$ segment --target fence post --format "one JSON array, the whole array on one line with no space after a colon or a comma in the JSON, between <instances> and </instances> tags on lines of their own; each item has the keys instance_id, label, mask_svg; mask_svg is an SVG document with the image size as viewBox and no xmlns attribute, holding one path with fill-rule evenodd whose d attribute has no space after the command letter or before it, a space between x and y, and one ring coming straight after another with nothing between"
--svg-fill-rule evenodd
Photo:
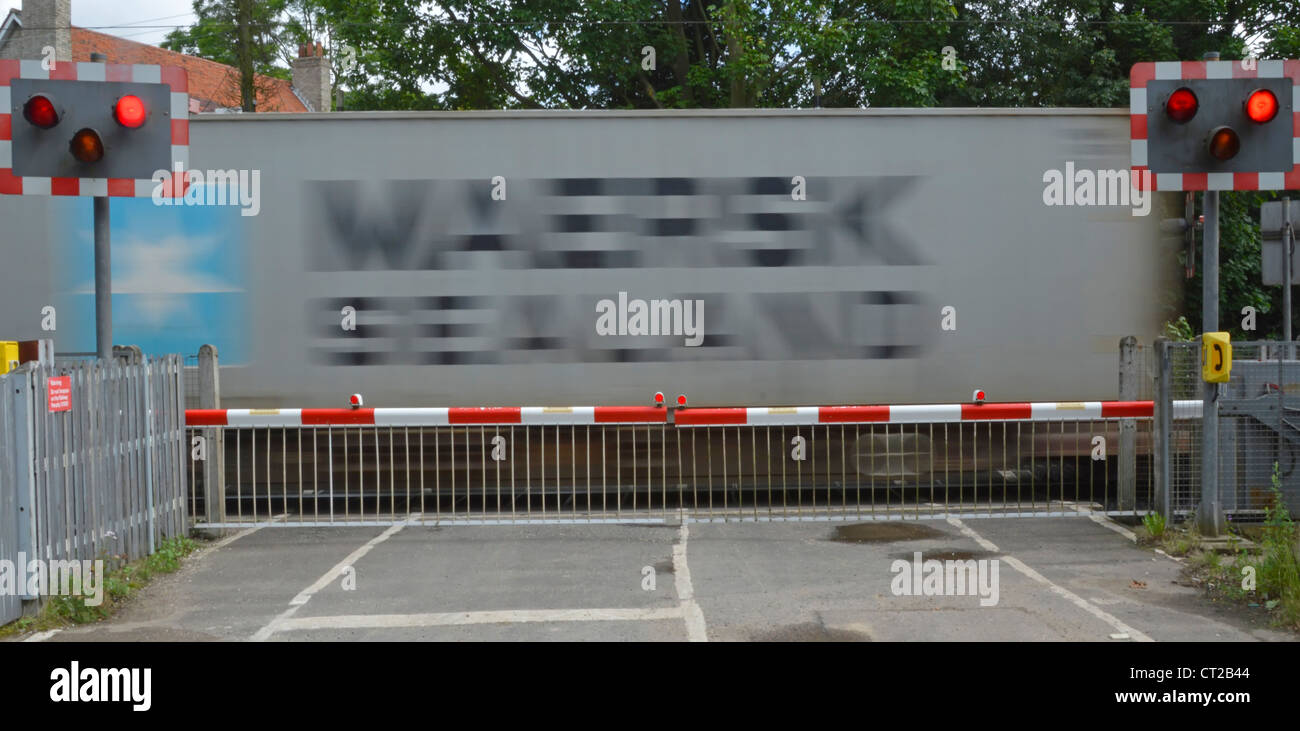
<instances>
[{"instance_id":1,"label":"fence post","mask_svg":"<svg viewBox=\"0 0 1300 731\"><path fill-rule=\"evenodd\" d=\"M1155 503L1152 508L1157 509L1166 520L1170 520L1171 496L1170 473L1171 413L1172 403L1170 397L1172 371L1170 357L1170 341L1162 336L1155 339L1154 347L1157 360L1156 385L1152 431L1153 444L1152 449L1152 475L1155 482Z\"/></svg>"},{"instance_id":2,"label":"fence post","mask_svg":"<svg viewBox=\"0 0 1300 731\"><path fill-rule=\"evenodd\" d=\"M15 492L17 509L17 551L27 559L46 558L40 551L37 542L38 532L36 522L36 486L34 444L33 364L27 364L11 372L7 381L9 387L4 395L10 402L13 431L9 436L12 446L10 462L14 468L11 477ZM24 613L38 609L39 596L27 594L24 586L18 586L18 592L24 603Z\"/></svg>"},{"instance_id":3,"label":"fence post","mask_svg":"<svg viewBox=\"0 0 1300 731\"><path fill-rule=\"evenodd\" d=\"M139 367L143 373L144 387L144 414L145 442L147 458L145 463L146 481L146 521L148 532L148 555L154 554L156 550L155 489L154 470L157 454L154 432L154 412L152 394L151 368L153 364L150 359L142 357Z\"/></svg>"},{"instance_id":4,"label":"fence post","mask_svg":"<svg viewBox=\"0 0 1300 731\"><path fill-rule=\"evenodd\" d=\"M205 518L208 523L221 523L225 521L224 440L223 429L207 429L204 435L206 443L206 457L203 468L204 480ZM220 398L218 350L214 345L206 344L199 349L198 379L199 391L199 407L205 409L220 409Z\"/></svg>"},{"instance_id":5,"label":"fence post","mask_svg":"<svg viewBox=\"0 0 1300 731\"><path fill-rule=\"evenodd\" d=\"M1123 419L1120 423L1120 434L1118 476L1118 510L1128 510L1136 508L1136 419ZM1126 336L1120 340L1119 395L1120 401L1134 401L1138 399L1140 370L1138 356L1138 342L1135 336Z\"/></svg>"}]
</instances>

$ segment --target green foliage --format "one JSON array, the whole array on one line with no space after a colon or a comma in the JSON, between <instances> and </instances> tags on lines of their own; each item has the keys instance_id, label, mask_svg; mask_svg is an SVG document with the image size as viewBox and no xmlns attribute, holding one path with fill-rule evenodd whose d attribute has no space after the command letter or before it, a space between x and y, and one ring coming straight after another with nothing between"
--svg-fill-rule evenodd
<instances>
[{"instance_id":1,"label":"green foliage","mask_svg":"<svg viewBox=\"0 0 1300 731\"><path fill-rule=\"evenodd\" d=\"M1188 321L1185 316L1180 315L1177 319L1166 322L1163 327L1163 333L1165 337L1171 340L1184 342L1191 341L1196 339L1196 331Z\"/></svg>"},{"instance_id":2,"label":"green foliage","mask_svg":"<svg viewBox=\"0 0 1300 731\"><path fill-rule=\"evenodd\" d=\"M1258 591L1265 599L1277 601L1284 621L1293 624L1300 624L1300 556L1297 543L1297 527L1289 514L1281 488L1281 475L1279 466L1275 462L1272 483L1272 500L1266 514L1258 572Z\"/></svg>"},{"instance_id":3,"label":"green foliage","mask_svg":"<svg viewBox=\"0 0 1300 731\"><path fill-rule=\"evenodd\" d=\"M111 569L112 557L101 557L105 562L103 601L95 606L87 605L85 596L55 595L48 597L39 616L22 618L0 629L0 636L33 631L40 631L68 625L94 622L111 616L118 606L159 574L172 573L179 569L182 559L198 549L199 544L191 538L182 536L165 540L156 546L155 553L137 561Z\"/></svg>"},{"instance_id":4,"label":"green foliage","mask_svg":"<svg viewBox=\"0 0 1300 731\"><path fill-rule=\"evenodd\" d=\"M1220 194L1220 327L1230 333L1233 339L1255 340L1280 338L1282 334L1282 292L1279 286L1266 287L1262 285L1259 215L1261 203L1281 197L1275 192L1225 192ZM1198 260L1196 275L1185 283L1185 308L1188 320L1195 332L1201 332L1202 278ZM1256 330L1242 331L1242 309L1248 306L1256 309ZM1293 301L1293 321L1299 311Z\"/></svg>"},{"instance_id":5,"label":"green foliage","mask_svg":"<svg viewBox=\"0 0 1300 731\"><path fill-rule=\"evenodd\" d=\"M1253 607L1260 606L1271 615L1276 623L1300 631L1300 547L1297 527L1287 510L1281 488L1281 471L1275 462L1272 483L1272 500L1267 510L1257 551L1250 551L1238 544L1232 563L1222 563L1216 558L1201 557L1199 568L1205 574L1213 595L1249 603ZM1252 571L1255 585L1249 589L1242 585Z\"/></svg>"},{"instance_id":6,"label":"green foliage","mask_svg":"<svg viewBox=\"0 0 1300 731\"><path fill-rule=\"evenodd\" d=\"M1143 523L1150 537L1156 540L1160 540L1164 536L1166 528L1166 518L1160 514L1155 512L1151 512L1143 516Z\"/></svg>"},{"instance_id":7,"label":"green foliage","mask_svg":"<svg viewBox=\"0 0 1300 731\"><path fill-rule=\"evenodd\" d=\"M333 57L344 44L357 49L358 67L346 76L349 109L807 107L819 100L826 107L903 106L1126 106L1129 70L1135 61L1196 59L1215 49L1226 58L1243 58L1250 37L1271 53L1300 50L1300 12L1279 9L1275 0L1141 0L1116 4L1080 0L842 0L448 0L267 0L256 3L254 25L258 72L283 70L300 42L325 41ZM170 36L165 46L231 64L235 56L235 0L193 0L197 23ZM943 69L943 48L954 49L956 69ZM644 65L646 47L654 48L654 67Z\"/></svg>"},{"instance_id":8,"label":"green foliage","mask_svg":"<svg viewBox=\"0 0 1300 731\"><path fill-rule=\"evenodd\" d=\"M205 58L232 66L238 67L236 8L236 0L193 0L192 7L198 22L188 28L171 31L160 45L164 48ZM274 65L280 56L280 24L275 20L285 9L288 0L260 0L253 4L252 38L254 71L261 74L275 74L277 70Z\"/></svg>"}]
</instances>

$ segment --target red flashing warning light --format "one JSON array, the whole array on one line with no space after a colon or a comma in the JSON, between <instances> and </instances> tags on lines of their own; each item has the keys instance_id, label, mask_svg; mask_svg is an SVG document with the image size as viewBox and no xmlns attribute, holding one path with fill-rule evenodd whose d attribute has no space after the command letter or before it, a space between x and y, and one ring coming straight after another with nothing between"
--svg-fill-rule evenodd
<instances>
[{"instance_id":1,"label":"red flashing warning light","mask_svg":"<svg viewBox=\"0 0 1300 731\"><path fill-rule=\"evenodd\" d=\"M665 395L661 392L656 392L654 395L654 400L656 404L661 405L665 402Z\"/></svg>"},{"instance_id":2,"label":"red flashing warning light","mask_svg":"<svg viewBox=\"0 0 1300 731\"><path fill-rule=\"evenodd\" d=\"M74 134L69 144L71 154L79 161L85 163L96 163L104 157L104 149L102 141L99 135L94 129L84 128Z\"/></svg>"},{"instance_id":3,"label":"red flashing warning light","mask_svg":"<svg viewBox=\"0 0 1300 731\"><path fill-rule=\"evenodd\" d=\"M114 117L119 124L130 129L140 128L146 121L146 111L143 101L136 95L126 95L118 99L114 107Z\"/></svg>"},{"instance_id":4,"label":"red flashing warning light","mask_svg":"<svg viewBox=\"0 0 1300 731\"><path fill-rule=\"evenodd\" d=\"M677 397L677 402L678 406L685 406L687 402L687 398L684 394Z\"/></svg>"},{"instance_id":5,"label":"red flashing warning light","mask_svg":"<svg viewBox=\"0 0 1300 731\"><path fill-rule=\"evenodd\" d=\"M1208 148L1211 155L1220 160L1228 160L1236 156L1240 150L1240 139L1236 132L1229 127L1221 126L1211 132L1208 143Z\"/></svg>"},{"instance_id":6,"label":"red flashing warning light","mask_svg":"<svg viewBox=\"0 0 1300 731\"><path fill-rule=\"evenodd\" d=\"M23 117L31 124L42 129L49 129L57 125L59 121L59 114L53 102L49 97L42 95L33 95L23 106Z\"/></svg>"},{"instance_id":7,"label":"red flashing warning light","mask_svg":"<svg viewBox=\"0 0 1300 731\"><path fill-rule=\"evenodd\" d=\"M1168 116L1177 123L1184 123L1192 119L1198 111L1199 103L1195 93L1186 87L1181 87L1172 93L1166 103L1166 111Z\"/></svg>"},{"instance_id":8,"label":"red flashing warning light","mask_svg":"<svg viewBox=\"0 0 1300 731\"><path fill-rule=\"evenodd\" d=\"M1277 116L1279 108L1278 100L1271 90L1260 89L1251 93L1244 104L1246 115L1254 123L1263 124L1272 120Z\"/></svg>"}]
</instances>

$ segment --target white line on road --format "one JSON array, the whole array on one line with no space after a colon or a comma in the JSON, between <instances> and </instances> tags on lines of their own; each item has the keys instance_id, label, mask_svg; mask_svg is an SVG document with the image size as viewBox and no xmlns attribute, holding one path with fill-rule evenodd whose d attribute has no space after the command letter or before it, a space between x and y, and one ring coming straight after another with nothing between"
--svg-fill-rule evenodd
<instances>
[{"instance_id":1,"label":"white line on road","mask_svg":"<svg viewBox=\"0 0 1300 731\"><path fill-rule=\"evenodd\" d=\"M1096 512L1087 506L1075 505L1075 509L1079 512L1089 517L1092 521L1117 533L1123 536L1132 542L1137 543L1137 536L1133 531L1115 521L1105 514Z\"/></svg>"},{"instance_id":2,"label":"white line on road","mask_svg":"<svg viewBox=\"0 0 1300 731\"><path fill-rule=\"evenodd\" d=\"M385 541L420 515L414 513L407 521L392 526L347 556L306 589L300 592L289 602L291 606L254 634L251 640L257 642L265 641L280 628L280 626L310 600L313 595L338 578L346 568L353 565L377 545Z\"/></svg>"},{"instance_id":3,"label":"white line on road","mask_svg":"<svg viewBox=\"0 0 1300 731\"><path fill-rule=\"evenodd\" d=\"M54 629L45 631L39 632L21 641L24 642L43 642L62 630L58 629Z\"/></svg>"},{"instance_id":4,"label":"white line on road","mask_svg":"<svg viewBox=\"0 0 1300 731\"><path fill-rule=\"evenodd\" d=\"M336 629L395 628L497 624L604 621L660 621L683 618L684 610L680 607L636 609L605 608L583 609L517 610L476 611L462 612L364 615L342 615L294 618L286 618L277 625L276 631Z\"/></svg>"},{"instance_id":5,"label":"white line on road","mask_svg":"<svg viewBox=\"0 0 1300 731\"><path fill-rule=\"evenodd\" d=\"M673 546L673 562L676 590L680 601L681 612L686 624L688 640L694 642L707 642L707 632L704 617L701 609L695 600L687 560L687 546L689 534L688 524L683 522L679 530L679 543Z\"/></svg>"},{"instance_id":6,"label":"white line on road","mask_svg":"<svg viewBox=\"0 0 1300 731\"><path fill-rule=\"evenodd\" d=\"M192 556L190 560L194 560L216 551L240 539L259 531L265 526L260 524L241 530L234 534L221 539ZM288 517L288 513L283 513L273 517L270 522L279 522ZM200 528L203 526L196 526Z\"/></svg>"},{"instance_id":7,"label":"white line on road","mask_svg":"<svg viewBox=\"0 0 1300 731\"><path fill-rule=\"evenodd\" d=\"M1153 642L1152 638L1133 628L1074 593L1054 583L1016 558L1004 553L1000 558L1022 574L1048 587L1055 593L1108 624L1120 633L1129 635L1135 642ZM949 517L948 522L959 529L966 536L974 540L984 549L993 552L1002 553L996 545L981 536L958 519Z\"/></svg>"}]
</instances>

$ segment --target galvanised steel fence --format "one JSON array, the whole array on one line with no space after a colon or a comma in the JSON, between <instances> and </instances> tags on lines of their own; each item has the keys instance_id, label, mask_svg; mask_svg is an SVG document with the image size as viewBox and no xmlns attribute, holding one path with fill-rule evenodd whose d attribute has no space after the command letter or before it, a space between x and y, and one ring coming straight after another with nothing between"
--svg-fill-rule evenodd
<instances>
[{"instance_id":1,"label":"galvanised steel fence","mask_svg":"<svg viewBox=\"0 0 1300 731\"><path fill-rule=\"evenodd\" d=\"M197 521L215 529L257 525L377 525L398 522L445 523L852 520L955 517L1074 516L1096 512L1140 514L1159 506L1152 469L1152 401L755 408L569 407L382 409L220 409L188 411L187 425L202 442L190 467L190 509ZM1199 402L1179 403L1180 418L1199 418ZM1126 422L1134 426L1131 448L1120 435ZM220 435L225 447L210 450Z\"/></svg>"},{"instance_id":2,"label":"galvanised steel fence","mask_svg":"<svg viewBox=\"0 0 1300 731\"><path fill-rule=\"evenodd\" d=\"M0 379L0 558L16 559L20 553L27 561L88 560L111 558L134 560L152 552L160 540L187 533L187 454L184 423L184 394L181 356L170 355L136 364L74 360L24 364ZM15 604L12 598L0 597L0 621L12 620Z\"/></svg>"},{"instance_id":3,"label":"galvanised steel fence","mask_svg":"<svg viewBox=\"0 0 1300 731\"><path fill-rule=\"evenodd\" d=\"M1300 361L1296 357L1300 346L1274 341L1236 341L1232 343L1233 363L1229 382L1218 385L1214 407L1219 410L1218 449L1220 506L1230 519L1259 520L1273 501L1273 476L1275 464L1280 475L1280 490L1292 514L1300 510L1300 395ZM1191 516L1199 506L1202 486L1200 421L1175 419L1168 428L1170 504L1167 512L1175 516ZM1156 346L1161 355L1164 386L1161 397L1171 401L1202 398L1200 342L1169 342Z\"/></svg>"}]
</instances>

